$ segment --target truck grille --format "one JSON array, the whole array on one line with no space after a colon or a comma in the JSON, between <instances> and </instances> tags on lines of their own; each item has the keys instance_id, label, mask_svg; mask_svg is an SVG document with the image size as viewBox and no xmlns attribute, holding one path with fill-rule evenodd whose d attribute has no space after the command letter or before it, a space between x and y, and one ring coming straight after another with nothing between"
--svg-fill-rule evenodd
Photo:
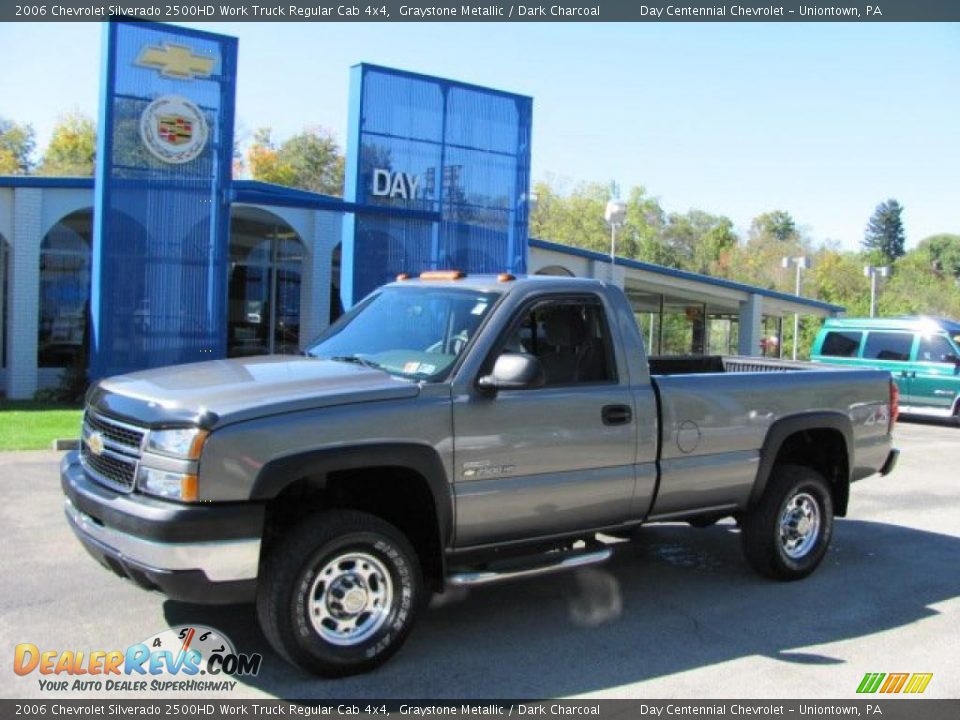
<instances>
[{"instance_id":1,"label":"truck grille","mask_svg":"<svg viewBox=\"0 0 960 720\"><path fill-rule=\"evenodd\" d=\"M99 414L88 408L84 415L81 442L81 461L88 475L97 482L105 486L121 492L130 492L134 489L135 481L145 430Z\"/></svg>"}]
</instances>

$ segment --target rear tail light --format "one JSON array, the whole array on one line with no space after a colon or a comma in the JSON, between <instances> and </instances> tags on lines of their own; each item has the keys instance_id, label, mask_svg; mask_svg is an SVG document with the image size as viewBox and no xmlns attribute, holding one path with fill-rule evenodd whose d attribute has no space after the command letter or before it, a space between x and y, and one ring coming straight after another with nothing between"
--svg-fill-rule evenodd
<instances>
[{"instance_id":1,"label":"rear tail light","mask_svg":"<svg viewBox=\"0 0 960 720\"><path fill-rule=\"evenodd\" d=\"M890 417L888 430L892 430L894 424L897 420L899 415L899 406L900 392L898 386L891 377L889 382L890 392Z\"/></svg>"}]
</instances>

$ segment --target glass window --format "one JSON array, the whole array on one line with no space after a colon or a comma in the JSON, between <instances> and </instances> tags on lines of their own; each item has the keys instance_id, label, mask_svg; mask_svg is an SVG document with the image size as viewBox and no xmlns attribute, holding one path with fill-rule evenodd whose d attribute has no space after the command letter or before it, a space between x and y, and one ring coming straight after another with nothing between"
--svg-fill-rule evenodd
<instances>
[{"instance_id":1,"label":"glass window","mask_svg":"<svg viewBox=\"0 0 960 720\"><path fill-rule=\"evenodd\" d=\"M869 332L863 354L864 359L873 359L889 361L909 361L913 340L913 335L909 333L885 332Z\"/></svg>"},{"instance_id":2,"label":"glass window","mask_svg":"<svg viewBox=\"0 0 960 720\"><path fill-rule=\"evenodd\" d=\"M40 309L38 347L38 367L87 366L87 328L89 312L92 223L92 209L71 213L55 225L43 239L40 256Z\"/></svg>"},{"instance_id":3,"label":"glass window","mask_svg":"<svg viewBox=\"0 0 960 720\"><path fill-rule=\"evenodd\" d=\"M304 251L296 233L278 218L263 211L242 208L235 211L231 222L228 341L228 356L245 356L278 353L294 354L300 352L300 294Z\"/></svg>"},{"instance_id":4,"label":"glass window","mask_svg":"<svg viewBox=\"0 0 960 720\"><path fill-rule=\"evenodd\" d=\"M326 331L306 352L316 357L373 366L395 375L421 380L438 381L444 378L473 336L499 296L494 293L444 287L411 287L388 287L381 290L343 317Z\"/></svg>"},{"instance_id":5,"label":"glass window","mask_svg":"<svg viewBox=\"0 0 960 720\"><path fill-rule=\"evenodd\" d=\"M835 357L852 358L857 356L858 349L862 338L862 332L844 331L831 331L826 334L821 349L821 355L826 356Z\"/></svg>"},{"instance_id":6,"label":"glass window","mask_svg":"<svg viewBox=\"0 0 960 720\"><path fill-rule=\"evenodd\" d=\"M952 346L947 338L943 336L921 336L918 351L917 360L924 362L953 363L957 355L957 350Z\"/></svg>"},{"instance_id":7,"label":"glass window","mask_svg":"<svg viewBox=\"0 0 960 720\"><path fill-rule=\"evenodd\" d=\"M559 386L583 383L614 382L616 378L610 339L602 306L595 300L540 303L530 310L508 336L502 348L503 352L526 353L537 356L543 366L547 386Z\"/></svg>"}]
</instances>

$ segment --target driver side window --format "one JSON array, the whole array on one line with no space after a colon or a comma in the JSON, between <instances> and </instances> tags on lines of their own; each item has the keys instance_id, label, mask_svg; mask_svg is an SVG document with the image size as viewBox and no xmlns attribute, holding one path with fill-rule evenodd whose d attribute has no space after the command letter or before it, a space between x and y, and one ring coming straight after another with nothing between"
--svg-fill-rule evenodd
<instances>
[{"instance_id":1,"label":"driver side window","mask_svg":"<svg viewBox=\"0 0 960 720\"><path fill-rule=\"evenodd\" d=\"M952 363L955 356L955 350L944 336L921 336L917 356L917 360L923 362Z\"/></svg>"},{"instance_id":2,"label":"driver side window","mask_svg":"<svg viewBox=\"0 0 960 720\"><path fill-rule=\"evenodd\" d=\"M507 337L500 352L525 353L538 357L543 367L547 386L565 386L590 383L608 383L617 381L610 336L603 308L598 301L585 299L549 301L538 303L525 313Z\"/></svg>"}]
</instances>

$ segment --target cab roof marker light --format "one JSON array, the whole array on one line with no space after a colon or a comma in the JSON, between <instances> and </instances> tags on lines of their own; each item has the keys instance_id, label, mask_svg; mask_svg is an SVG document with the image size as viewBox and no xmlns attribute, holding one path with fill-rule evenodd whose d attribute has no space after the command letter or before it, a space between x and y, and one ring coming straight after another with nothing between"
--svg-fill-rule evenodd
<instances>
[{"instance_id":1,"label":"cab roof marker light","mask_svg":"<svg viewBox=\"0 0 960 720\"><path fill-rule=\"evenodd\" d=\"M516 278L513 274L505 272L498 274L497 278L498 282L510 282L516 280Z\"/></svg>"},{"instance_id":2,"label":"cab roof marker light","mask_svg":"<svg viewBox=\"0 0 960 720\"><path fill-rule=\"evenodd\" d=\"M421 280L458 280L466 277L466 273L459 270L450 270L448 271L430 271L422 272L419 276Z\"/></svg>"},{"instance_id":3,"label":"cab roof marker light","mask_svg":"<svg viewBox=\"0 0 960 720\"><path fill-rule=\"evenodd\" d=\"M398 282L405 281L411 278L409 274L404 272L405 273L400 273L396 276L395 280Z\"/></svg>"}]
</instances>

